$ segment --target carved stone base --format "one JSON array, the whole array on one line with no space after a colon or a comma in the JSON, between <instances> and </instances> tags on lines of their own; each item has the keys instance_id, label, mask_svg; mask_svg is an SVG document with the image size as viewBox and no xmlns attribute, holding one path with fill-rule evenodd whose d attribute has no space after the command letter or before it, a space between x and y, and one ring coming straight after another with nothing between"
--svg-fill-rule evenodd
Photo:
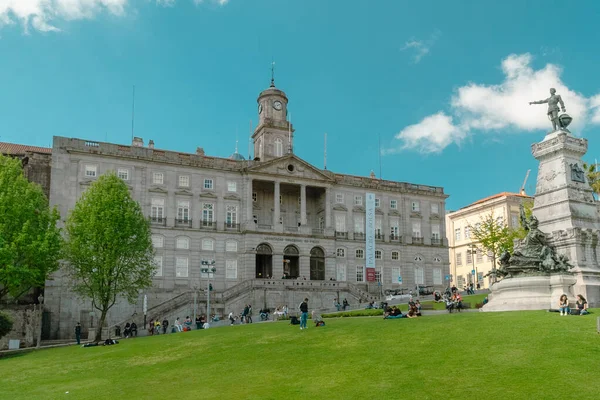
<instances>
[{"instance_id":1,"label":"carved stone base","mask_svg":"<svg viewBox=\"0 0 600 400\"><path fill-rule=\"evenodd\" d=\"M572 290L573 285L577 282L576 278L570 274L554 274L550 275L529 276L504 279L492 285L488 303L479 310L484 312L505 311L534 310L541 310L554 309L558 308L558 300L562 294L567 294L570 300L575 300L575 295Z\"/></svg>"}]
</instances>

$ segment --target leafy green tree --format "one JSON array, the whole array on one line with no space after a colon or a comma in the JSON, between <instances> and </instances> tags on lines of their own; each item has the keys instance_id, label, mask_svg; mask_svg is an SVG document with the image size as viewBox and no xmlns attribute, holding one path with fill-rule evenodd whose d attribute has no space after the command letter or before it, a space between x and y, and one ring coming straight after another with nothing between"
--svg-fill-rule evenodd
<instances>
[{"instance_id":1,"label":"leafy green tree","mask_svg":"<svg viewBox=\"0 0 600 400\"><path fill-rule=\"evenodd\" d=\"M33 287L43 287L48 275L58 269L62 242L60 230L56 224L60 213L55 209L49 210L48 201L39 185L28 181L24 176L20 160L0 155L0 300L9 294L16 299Z\"/></svg>"},{"instance_id":2,"label":"leafy green tree","mask_svg":"<svg viewBox=\"0 0 600 400\"><path fill-rule=\"evenodd\" d=\"M492 259L492 269L491 274L495 283L496 279L496 261L504 251L512 252L514 247L513 242L515 238L518 238L519 230L509 228L507 222L500 217L496 217L493 212L480 217L480 222L474 225L469 225L471 237L475 239L478 244Z\"/></svg>"},{"instance_id":3,"label":"leafy green tree","mask_svg":"<svg viewBox=\"0 0 600 400\"><path fill-rule=\"evenodd\" d=\"M583 166L588 181L590 185L596 196L600 195L600 171L597 171L596 164L590 164L584 163Z\"/></svg>"},{"instance_id":4,"label":"leafy green tree","mask_svg":"<svg viewBox=\"0 0 600 400\"><path fill-rule=\"evenodd\" d=\"M4 337L5 336L12 330L13 324L12 320L11 319L7 314L0 312L0 338Z\"/></svg>"},{"instance_id":5,"label":"leafy green tree","mask_svg":"<svg viewBox=\"0 0 600 400\"><path fill-rule=\"evenodd\" d=\"M149 222L144 216L141 207L131 196L125 183L114 174L110 173L102 176L87 190L77 202L66 223L66 231L65 258L68 263L66 269L72 280L73 290L82 297L90 299L93 307L101 313L98 330L95 337L96 342L101 341L101 329L104 324L108 312L120 296L124 297L132 304L136 301L139 291L151 286L155 269Z\"/></svg>"}]
</instances>

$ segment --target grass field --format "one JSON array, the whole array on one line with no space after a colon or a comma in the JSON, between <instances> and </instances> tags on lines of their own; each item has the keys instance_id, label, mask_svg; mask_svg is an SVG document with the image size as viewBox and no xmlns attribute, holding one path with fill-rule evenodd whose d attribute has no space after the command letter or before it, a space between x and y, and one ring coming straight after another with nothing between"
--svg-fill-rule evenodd
<instances>
[{"instance_id":1,"label":"grass field","mask_svg":"<svg viewBox=\"0 0 600 400\"><path fill-rule=\"evenodd\" d=\"M442 398L499 399L597 399L600 379L600 335L596 333L596 319L599 309L593 315L564 317L544 311L500 313L458 313L427 316L415 319L384 320L380 317L326 319L327 326L302 331L286 322L253 324L126 340L115 346L90 348L72 347L43 350L0 359L0 399L294 399L298 398L357 399L438 399Z\"/></svg>"}]
</instances>

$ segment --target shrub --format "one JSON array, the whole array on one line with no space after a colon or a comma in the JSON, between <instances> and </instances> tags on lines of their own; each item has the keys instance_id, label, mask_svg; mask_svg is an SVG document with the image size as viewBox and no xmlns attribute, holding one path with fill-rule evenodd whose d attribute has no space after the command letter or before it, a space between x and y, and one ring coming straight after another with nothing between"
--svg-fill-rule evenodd
<instances>
[{"instance_id":1,"label":"shrub","mask_svg":"<svg viewBox=\"0 0 600 400\"><path fill-rule=\"evenodd\" d=\"M369 316L383 316L383 309L363 309L361 310L345 311L333 313L325 314L322 315L323 318L331 318L346 317Z\"/></svg>"},{"instance_id":2,"label":"shrub","mask_svg":"<svg viewBox=\"0 0 600 400\"><path fill-rule=\"evenodd\" d=\"M6 335L11 331L13 326L13 322L9 316L1 312L0 313L0 338L4 337Z\"/></svg>"}]
</instances>

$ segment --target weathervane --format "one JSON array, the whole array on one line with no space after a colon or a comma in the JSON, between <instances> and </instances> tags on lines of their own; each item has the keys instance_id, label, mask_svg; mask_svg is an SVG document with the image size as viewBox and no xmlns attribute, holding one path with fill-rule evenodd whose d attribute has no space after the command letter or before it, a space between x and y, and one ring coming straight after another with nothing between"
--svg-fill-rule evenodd
<instances>
[{"instance_id":1,"label":"weathervane","mask_svg":"<svg viewBox=\"0 0 600 400\"><path fill-rule=\"evenodd\" d=\"M275 87L274 80L274 69L275 63L276 62L272 61L271 66L271 82L270 87Z\"/></svg>"}]
</instances>

